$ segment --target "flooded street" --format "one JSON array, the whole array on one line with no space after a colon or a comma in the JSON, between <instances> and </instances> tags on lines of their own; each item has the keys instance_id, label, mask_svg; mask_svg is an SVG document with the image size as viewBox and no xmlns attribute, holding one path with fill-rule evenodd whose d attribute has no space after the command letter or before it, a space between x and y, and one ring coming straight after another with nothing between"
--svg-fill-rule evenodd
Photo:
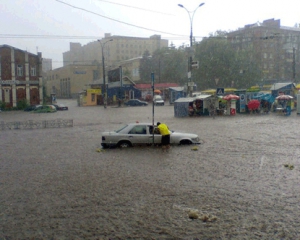
<instances>
[{"instance_id":1,"label":"flooded street","mask_svg":"<svg viewBox=\"0 0 300 240\"><path fill-rule=\"evenodd\" d=\"M163 152L158 147L136 147L128 149L109 149L99 152L95 151L101 147L101 131L114 130L129 122L152 122L152 106L142 107L78 107L75 100L61 100L65 105L69 106L69 110L46 114L37 114L26 112L0 112L0 121L8 122L15 121L59 119L73 119L74 127L68 128L0 131L0 239L299 239L300 219L299 171L300 165L299 117L294 111L290 117L279 116L275 114L259 115L218 116L214 119L207 117L174 118L174 106L167 105L155 108L155 122L164 122L173 130L198 134L202 143L195 152L191 146L173 146L169 152Z\"/></svg>"}]
</instances>

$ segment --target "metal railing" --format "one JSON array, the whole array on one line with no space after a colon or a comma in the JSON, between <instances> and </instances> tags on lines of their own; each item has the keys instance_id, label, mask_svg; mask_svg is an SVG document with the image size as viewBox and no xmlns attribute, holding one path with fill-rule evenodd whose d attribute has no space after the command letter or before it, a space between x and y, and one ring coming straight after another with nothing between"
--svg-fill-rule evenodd
<instances>
[{"instance_id":1,"label":"metal railing","mask_svg":"<svg viewBox=\"0 0 300 240\"><path fill-rule=\"evenodd\" d=\"M23 121L7 122L1 121L0 124L0 130L6 130L25 129L33 129L52 128L58 128L69 127L73 127L73 119L56 119L54 120L31 120Z\"/></svg>"}]
</instances>

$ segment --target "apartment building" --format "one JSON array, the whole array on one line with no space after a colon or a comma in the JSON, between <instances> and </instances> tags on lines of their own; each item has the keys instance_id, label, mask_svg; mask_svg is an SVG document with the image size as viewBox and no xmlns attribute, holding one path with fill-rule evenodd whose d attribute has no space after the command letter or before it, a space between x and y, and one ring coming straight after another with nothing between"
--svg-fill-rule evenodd
<instances>
[{"instance_id":1,"label":"apartment building","mask_svg":"<svg viewBox=\"0 0 300 240\"><path fill-rule=\"evenodd\" d=\"M63 53L63 62L64 66L69 65L76 63L85 64L89 64L96 60L102 63L102 49L105 60L105 65L110 68L119 67L120 62L142 56L143 53L147 50L152 54L155 50L163 48L168 46L168 40L161 39L161 35L154 35L147 38L129 37L125 36L111 35L110 33L106 33L104 38L100 39L97 41L91 42L83 46L79 43L70 43L70 50Z\"/></svg>"},{"instance_id":2,"label":"apartment building","mask_svg":"<svg viewBox=\"0 0 300 240\"><path fill-rule=\"evenodd\" d=\"M20 49L7 45L0 45L0 101L5 102L7 107L16 107L18 102L22 100L27 100L28 103L33 105L36 104L42 104L43 100L42 81L42 55L40 52L36 55Z\"/></svg>"},{"instance_id":3,"label":"apartment building","mask_svg":"<svg viewBox=\"0 0 300 240\"><path fill-rule=\"evenodd\" d=\"M237 50L250 49L253 53L253 59L259 65L261 72L261 80L267 82L272 80L276 82L289 81L300 81L300 67L299 63L300 53L300 29L298 26L294 27L289 27L281 26L280 21L281 20L269 19L259 23L250 24L233 32L228 33L228 41L230 41ZM243 69L243 71L247 71L247 69Z\"/></svg>"}]
</instances>

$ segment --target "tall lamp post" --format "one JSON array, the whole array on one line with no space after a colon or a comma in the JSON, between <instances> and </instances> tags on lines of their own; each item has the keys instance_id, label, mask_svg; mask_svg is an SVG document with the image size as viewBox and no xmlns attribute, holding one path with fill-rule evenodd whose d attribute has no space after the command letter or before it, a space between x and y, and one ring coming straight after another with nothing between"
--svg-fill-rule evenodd
<instances>
[{"instance_id":1,"label":"tall lamp post","mask_svg":"<svg viewBox=\"0 0 300 240\"><path fill-rule=\"evenodd\" d=\"M178 4L178 6L186 10L189 16L190 22L190 49L191 51L189 61L189 72L188 77L190 82L192 82L192 61L193 59L192 55L193 37L193 20L196 10L205 4L206 3L201 3L196 7L194 11L190 11L185 7L181 4ZM190 86L188 86L189 97L190 96L192 95L192 91L190 90Z\"/></svg>"},{"instance_id":2,"label":"tall lamp post","mask_svg":"<svg viewBox=\"0 0 300 240\"><path fill-rule=\"evenodd\" d=\"M107 108L107 89L106 84L105 69L105 65L104 50L103 52L105 44L111 41L113 41L113 39L110 39L108 40L103 43L102 44L101 40L98 40L98 42L100 42L102 54L102 59L103 75L103 84L104 86L103 85L104 101L104 108Z\"/></svg>"}]
</instances>

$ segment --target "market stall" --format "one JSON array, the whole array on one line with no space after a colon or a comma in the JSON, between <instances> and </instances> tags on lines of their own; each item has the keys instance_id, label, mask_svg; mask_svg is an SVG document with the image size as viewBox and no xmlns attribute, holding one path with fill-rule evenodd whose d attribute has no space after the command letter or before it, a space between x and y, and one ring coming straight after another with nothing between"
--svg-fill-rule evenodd
<instances>
[{"instance_id":1,"label":"market stall","mask_svg":"<svg viewBox=\"0 0 300 240\"><path fill-rule=\"evenodd\" d=\"M236 113L236 101L241 98L237 95L233 94L229 94L223 97L223 99L227 101L226 108L226 115L235 115Z\"/></svg>"},{"instance_id":2,"label":"market stall","mask_svg":"<svg viewBox=\"0 0 300 240\"><path fill-rule=\"evenodd\" d=\"M210 103L213 98L212 95L198 95L197 97L181 98L177 99L174 103L174 113L175 117L196 116L208 116L209 114L209 108Z\"/></svg>"}]
</instances>

